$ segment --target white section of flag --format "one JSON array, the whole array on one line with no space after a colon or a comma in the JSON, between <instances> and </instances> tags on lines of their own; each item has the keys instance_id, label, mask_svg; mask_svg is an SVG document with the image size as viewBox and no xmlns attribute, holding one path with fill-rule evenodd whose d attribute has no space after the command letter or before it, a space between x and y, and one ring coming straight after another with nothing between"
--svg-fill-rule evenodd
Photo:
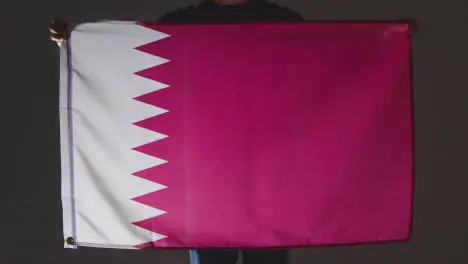
<instances>
[{"instance_id":1,"label":"white section of flag","mask_svg":"<svg viewBox=\"0 0 468 264\"><path fill-rule=\"evenodd\" d=\"M133 48L168 37L168 35L143 27L132 22L102 22L82 24L74 29L68 44L61 47L60 117L61 121L62 163L62 195L64 214L64 238L73 237L79 247L81 241L85 241L88 246L93 244L112 247L129 248L136 245L161 239L163 235L151 232L136 226L131 223L160 215L163 211L132 201L131 199L166 187L131 175L132 173L164 163L166 161L131 150L133 148L165 137L166 136L133 125L133 123L165 112L165 110L136 101L133 98L168 86L132 74L138 71L164 63L168 60L138 51ZM71 52L71 64L67 63L67 52ZM71 90L68 86L67 78L71 77ZM73 148L69 149L71 139ZM70 77L68 66L71 66Z\"/></svg>"}]
</instances>

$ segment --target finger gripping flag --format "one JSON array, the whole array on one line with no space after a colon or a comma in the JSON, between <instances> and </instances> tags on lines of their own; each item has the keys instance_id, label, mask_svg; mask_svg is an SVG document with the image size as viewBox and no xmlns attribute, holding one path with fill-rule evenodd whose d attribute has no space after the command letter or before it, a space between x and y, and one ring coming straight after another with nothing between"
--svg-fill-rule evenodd
<instances>
[{"instance_id":1,"label":"finger gripping flag","mask_svg":"<svg viewBox=\"0 0 468 264\"><path fill-rule=\"evenodd\" d=\"M277 247L343 244L406 240L410 231L413 163L410 70L410 42L408 25L404 23L265 23L234 25L172 25L112 21L82 24L74 29L67 44L61 47L60 117L61 129L63 229L67 247L83 246L113 248Z\"/></svg>"}]
</instances>

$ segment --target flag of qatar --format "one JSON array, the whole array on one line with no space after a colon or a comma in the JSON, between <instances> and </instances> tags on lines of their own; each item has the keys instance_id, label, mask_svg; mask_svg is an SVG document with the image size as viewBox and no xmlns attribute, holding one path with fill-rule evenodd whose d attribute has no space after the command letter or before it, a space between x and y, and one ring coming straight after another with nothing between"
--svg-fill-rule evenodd
<instances>
[{"instance_id":1,"label":"flag of qatar","mask_svg":"<svg viewBox=\"0 0 468 264\"><path fill-rule=\"evenodd\" d=\"M175 25L108 21L82 24L75 28L70 39L61 49L60 117L61 121L63 222L66 247L89 246L115 248L168 248L308 246L402 240L409 238L411 216L413 160L410 70L410 41L408 25L404 23L331 23L319 22L238 24L234 25Z\"/></svg>"}]
</instances>

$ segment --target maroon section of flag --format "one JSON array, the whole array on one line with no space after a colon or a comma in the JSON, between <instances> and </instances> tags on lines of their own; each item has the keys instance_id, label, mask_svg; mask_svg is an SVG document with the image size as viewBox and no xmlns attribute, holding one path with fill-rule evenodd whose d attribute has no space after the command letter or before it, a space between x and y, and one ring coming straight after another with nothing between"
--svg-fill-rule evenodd
<instances>
[{"instance_id":1,"label":"maroon section of flag","mask_svg":"<svg viewBox=\"0 0 468 264\"><path fill-rule=\"evenodd\" d=\"M139 51L168 59L168 63L137 72L139 76L164 83L169 87L139 97L135 100L166 109L166 113L140 121L134 125L164 134L167 138L137 147L137 151L166 160L165 164L135 172L135 176L166 185L165 189L134 198L137 202L163 210L165 214L140 221L133 224L168 237L139 247L259 247L356 243L408 239L409 233L412 191L412 135L409 58L411 54L406 24L374 23L299 23L285 24L177 26L146 24L142 26L165 33L171 37L138 47Z\"/></svg>"}]
</instances>

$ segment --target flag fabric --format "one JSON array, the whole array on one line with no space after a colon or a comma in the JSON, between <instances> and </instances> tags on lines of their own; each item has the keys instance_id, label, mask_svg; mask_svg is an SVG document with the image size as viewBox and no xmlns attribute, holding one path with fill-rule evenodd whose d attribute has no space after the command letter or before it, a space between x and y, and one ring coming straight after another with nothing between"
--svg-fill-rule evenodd
<instances>
[{"instance_id":1,"label":"flag fabric","mask_svg":"<svg viewBox=\"0 0 468 264\"><path fill-rule=\"evenodd\" d=\"M63 227L66 247L143 248L283 247L346 244L404 240L409 239L412 203L413 165L409 27L404 23L312 22L221 25L182 25L106 21L81 24L74 29L68 42L61 47L60 115L61 133Z\"/></svg>"}]
</instances>

